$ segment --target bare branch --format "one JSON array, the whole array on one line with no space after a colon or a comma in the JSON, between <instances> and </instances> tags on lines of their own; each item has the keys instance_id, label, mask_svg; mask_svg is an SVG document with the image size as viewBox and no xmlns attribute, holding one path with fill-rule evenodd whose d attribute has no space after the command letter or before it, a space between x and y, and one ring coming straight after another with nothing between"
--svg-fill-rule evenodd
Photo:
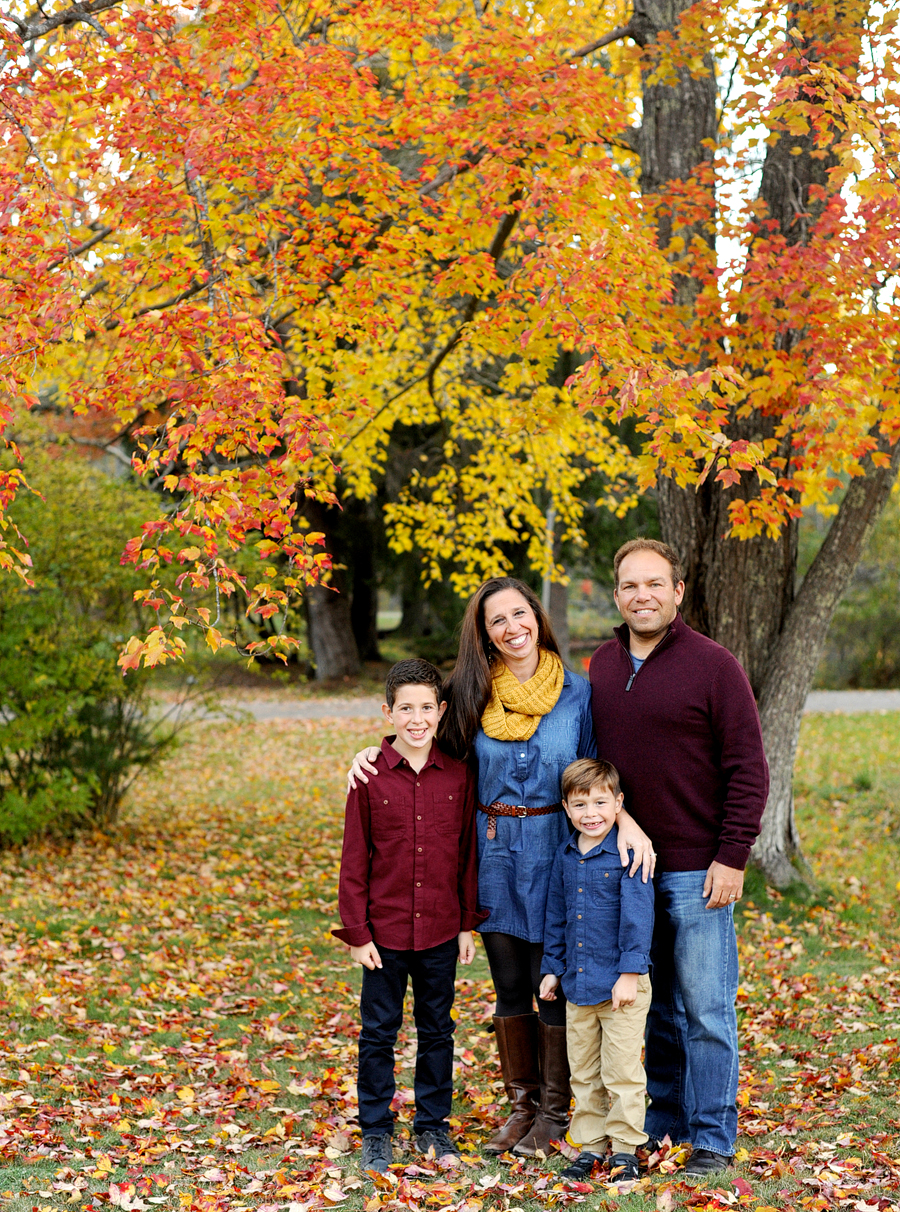
<instances>
[{"instance_id":1,"label":"bare branch","mask_svg":"<svg viewBox=\"0 0 900 1212\"><path fill-rule=\"evenodd\" d=\"M634 37L639 31L637 25L633 18L627 25L618 27L595 41L584 46L577 50L567 53L567 59L571 60L583 58L608 45L628 37Z\"/></svg>"},{"instance_id":2,"label":"bare branch","mask_svg":"<svg viewBox=\"0 0 900 1212\"><path fill-rule=\"evenodd\" d=\"M78 246L70 249L63 255L53 260L45 267L48 271L56 268L70 258L76 257L87 251L106 238L115 229L109 225L100 229L88 239Z\"/></svg>"},{"instance_id":3,"label":"bare branch","mask_svg":"<svg viewBox=\"0 0 900 1212\"><path fill-rule=\"evenodd\" d=\"M108 35L93 18L97 14L118 6L123 0L87 0L87 3L74 3L68 8L49 16L41 12L33 13L23 21L9 13L4 14L16 25L21 41L27 43L44 36L57 28L74 25L80 22L88 24L108 39Z\"/></svg>"}]
</instances>

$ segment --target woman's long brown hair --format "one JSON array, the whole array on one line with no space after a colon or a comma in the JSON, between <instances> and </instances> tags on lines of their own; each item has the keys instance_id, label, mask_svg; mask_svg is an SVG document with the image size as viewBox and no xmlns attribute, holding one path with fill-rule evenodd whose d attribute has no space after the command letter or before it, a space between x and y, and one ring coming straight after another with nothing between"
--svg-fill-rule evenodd
<instances>
[{"instance_id":1,"label":"woman's long brown hair","mask_svg":"<svg viewBox=\"0 0 900 1212\"><path fill-rule=\"evenodd\" d=\"M538 623L538 645L560 656L560 649L547 615L539 599L531 588L516 578L498 577L484 582L469 601L461 626L458 658L453 672L445 683L444 691L448 706L441 722L438 738L442 749L455 757L467 759L484 710L490 697L492 677L492 651L485 624L485 601L493 595L504 590L514 590L521 594L533 611Z\"/></svg>"}]
</instances>

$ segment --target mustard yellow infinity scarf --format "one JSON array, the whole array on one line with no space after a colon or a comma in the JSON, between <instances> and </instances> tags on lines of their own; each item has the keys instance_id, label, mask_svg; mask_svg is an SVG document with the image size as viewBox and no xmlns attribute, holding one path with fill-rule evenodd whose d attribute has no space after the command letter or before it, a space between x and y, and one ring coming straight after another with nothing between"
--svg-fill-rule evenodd
<instances>
[{"instance_id":1,"label":"mustard yellow infinity scarf","mask_svg":"<svg viewBox=\"0 0 900 1212\"><path fill-rule=\"evenodd\" d=\"M540 648L538 668L530 679L522 684L500 659L495 662L492 669L492 684L491 697L482 715L481 723L486 735L494 739L506 741L527 741L536 731L542 717L552 710L559 698L563 686L564 668L560 656Z\"/></svg>"}]
</instances>

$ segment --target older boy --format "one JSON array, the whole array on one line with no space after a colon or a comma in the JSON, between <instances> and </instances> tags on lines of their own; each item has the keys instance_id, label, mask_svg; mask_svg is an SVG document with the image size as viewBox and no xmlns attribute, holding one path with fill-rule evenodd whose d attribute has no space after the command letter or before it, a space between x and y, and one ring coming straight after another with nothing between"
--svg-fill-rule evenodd
<instances>
[{"instance_id":1,"label":"older boy","mask_svg":"<svg viewBox=\"0 0 900 1212\"><path fill-rule=\"evenodd\" d=\"M567 999L566 1039L575 1109L568 1135L582 1149L577 1159L560 1173L563 1178L586 1179L611 1146L610 1175L627 1181L639 1177L635 1148L649 1139L643 1129L646 1084L641 1058L645 1021L650 1003L649 958L653 926L653 886L624 872L618 852L616 819L623 803L617 771L609 762L583 758L570 764L562 774L562 802L576 832L557 851L551 876L546 914L540 997L552 1000L560 982Z\"/></svg>"},{"instance_id":2,"label":"older boy","mask_svg":"<svg viewBox=\"0 0 900 1212\"><path fill-rule=\"evenodd\" d=\"M433 741L445 708L439 671L426 661L413 659L396 663L387 676L383 714L397 735L385 737L376 763L381 776L376 784L360 784L348 794L339 888L339 909L343 927L332 932L349 945L352 960L363 965L358 1082L359 1120L363 1138L361 1168L385 1173L392 1160L394 1053L408 980L412 980L417 1041L414 1135L417 1149L451 1165L460 1155L446 1129L452 1101L453 1026L451 1015L457 961L469 965L475 953L472 931L487 915L476 910L475 780L467 765L444 754Z\"/></svg>"}]
</instances>

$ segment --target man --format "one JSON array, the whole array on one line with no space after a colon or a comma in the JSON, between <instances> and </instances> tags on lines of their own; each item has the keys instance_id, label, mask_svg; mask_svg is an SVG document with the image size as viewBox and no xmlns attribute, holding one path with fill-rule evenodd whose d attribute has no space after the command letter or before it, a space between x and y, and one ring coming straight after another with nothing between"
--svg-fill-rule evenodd
<instances>
[{"instance_id":1,"label":"man","mask_svg":"<svg viewBox=\"0 0 900 1212\"><path fill-rule=\"evenodd\" d=\"M732 908L742 894L744 869L759 828L768 790L768 773L755 701L742 667L726 649L688 627L677 612L685 591L678 558L670 547L654 540L636 539L622 546L614 558L616 604L625 622L593 655L589 669L598 753L619 770L627 809L650 837L656 851L656 922L651 956L653 997L647 1024L646 1055L647 1084L650 1101L644 1128L652 1140L689 1141L694 1148L685 1173L700 1177L731 1165L737 1131L738 1044L735 1005L739 970Z\"/></svg>"}]
</instances>

